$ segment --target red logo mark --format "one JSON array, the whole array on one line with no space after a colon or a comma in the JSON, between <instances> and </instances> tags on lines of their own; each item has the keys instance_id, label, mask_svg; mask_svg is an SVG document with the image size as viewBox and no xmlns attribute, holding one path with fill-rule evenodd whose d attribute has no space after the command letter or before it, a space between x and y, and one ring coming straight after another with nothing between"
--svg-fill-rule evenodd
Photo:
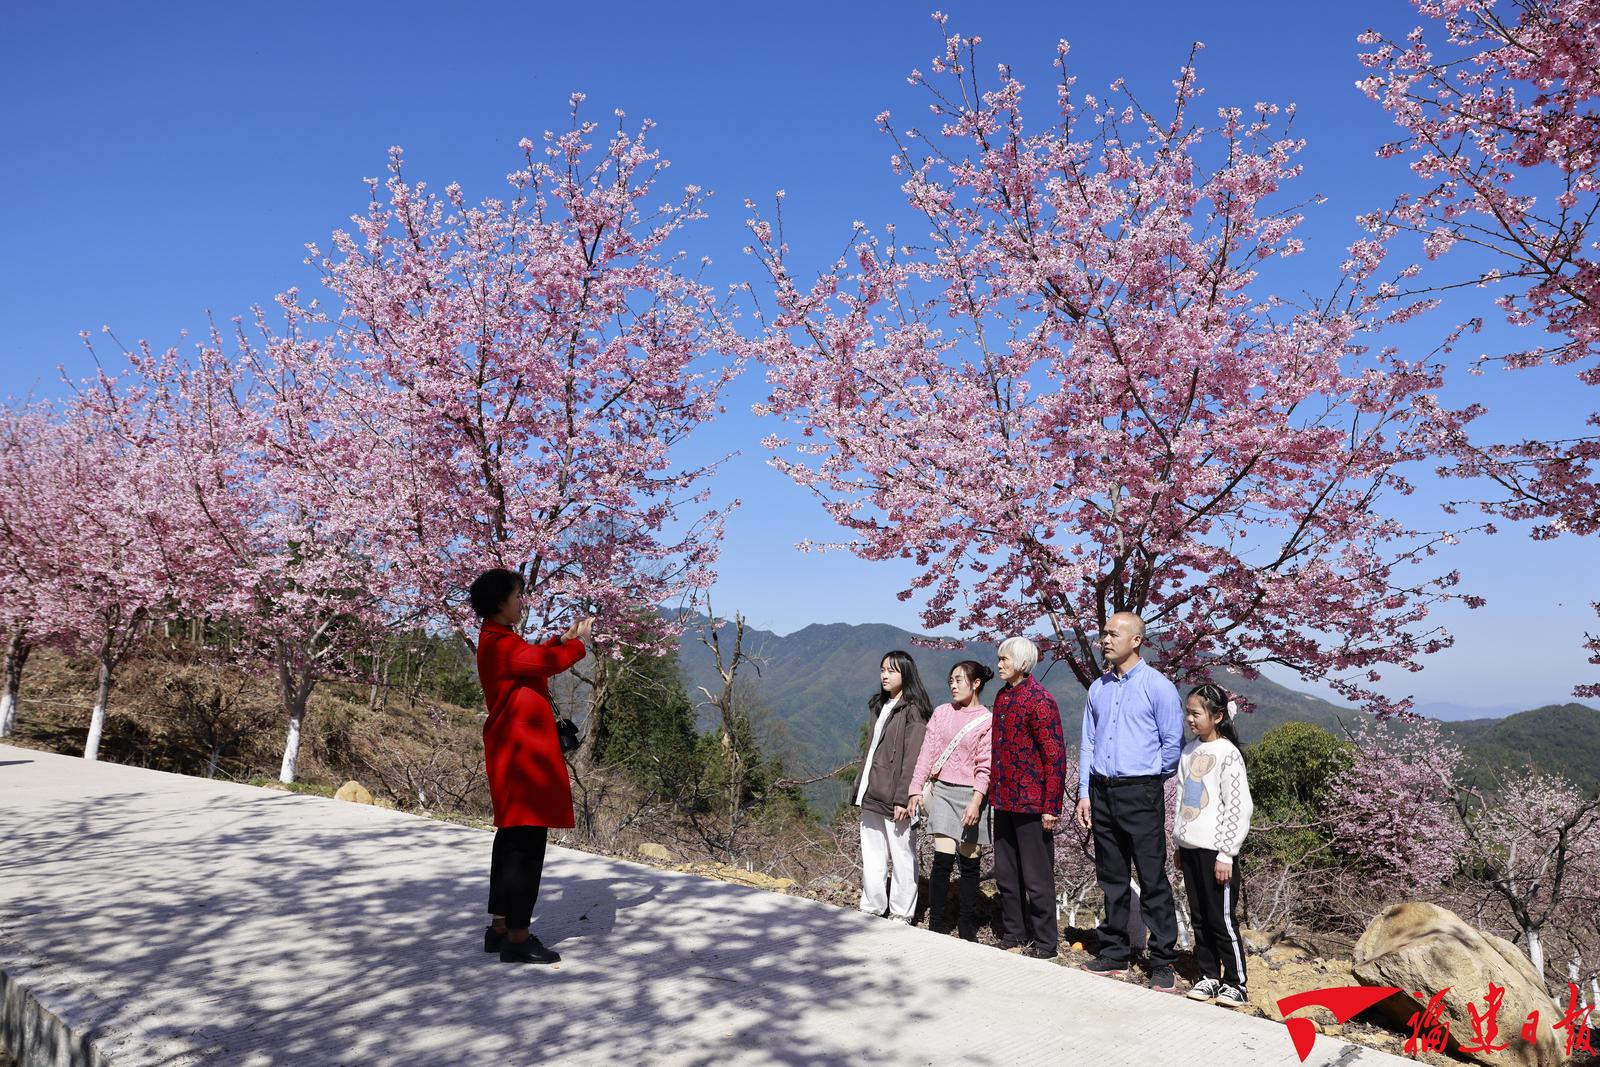
<instances>
[{"instance_id":1,"label":"red logo mark","mask_svg":"<svg viewBox=\"0 0 1600 1067\"><path fill-rule=\"evenodd\" d=\"M1357 1014L1400 990L1396 987L1345 986L1319 989L1293 995L1276 1001L1278 1009L1285 1017L1285 1024L1300 1060L1304 1062L1312 1049L1317 1032L1312 1022L1304 1018L1288 1018L1289 1014L1304 1007L1319 1006L1328 1009L1339 1023L1344 1023Z\"/></svg>"}]
</instances>

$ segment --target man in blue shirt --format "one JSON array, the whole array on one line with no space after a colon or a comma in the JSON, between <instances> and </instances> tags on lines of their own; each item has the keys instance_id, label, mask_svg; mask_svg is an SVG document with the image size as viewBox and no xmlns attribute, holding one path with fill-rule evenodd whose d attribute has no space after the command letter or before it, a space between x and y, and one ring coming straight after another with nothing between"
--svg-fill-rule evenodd
<instances>
[{"instance_id":1,"label":"man in blue shirt","mask_svg":"<svg viewBox=\"0 0 1600 1067\"><path fill-rule=\"evenodd\" d=\"M1173 892L1166 874L1165 780L1176 772L1184 736L1181 700L1173 683L1143 662L1140 655L1145 629L1142 618L1122 611L1109 618L1100 637L1106 672L1090 686L1083 719L1076 816L1081 826L1094 831L1097 879L1106 899L1105 916L1099 928L1099 954L1082 969L1098 974L1117 977L1127 972L1132 949L1128 930L1131 904L1131 871L1138 870L1141 913L1148 931L1149 985L1154 989L1175 993L1174 962L1177 930Z\"/></svg>"}]
</instances>

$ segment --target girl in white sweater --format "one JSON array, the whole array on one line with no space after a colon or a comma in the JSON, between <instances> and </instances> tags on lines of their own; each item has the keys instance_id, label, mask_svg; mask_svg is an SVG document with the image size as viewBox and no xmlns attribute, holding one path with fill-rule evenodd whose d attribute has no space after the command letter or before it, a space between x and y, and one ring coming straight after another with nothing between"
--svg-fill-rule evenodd
<instances>
[{"instance_id":1,"label":"girl in white sweater","mask_svg":"<svg viewBox=\"0 0 1600 1067\"><path fill-rule=\"evenodd\" d=\"M1174 838L1189 900L1195 935L1195 956L1204 977L1187 993L1190 998L1235 1008L1247 1003L1245 954L1236 919L1237 880L1236 858L1247 834L1253 808L1242 751L1232 721L1238 704L1219 686L1207 683L1192 690L1185 703L1185 718L1192 737L1182 750L1177 775L1178 783Z\"/></svg>"}]
</instances>

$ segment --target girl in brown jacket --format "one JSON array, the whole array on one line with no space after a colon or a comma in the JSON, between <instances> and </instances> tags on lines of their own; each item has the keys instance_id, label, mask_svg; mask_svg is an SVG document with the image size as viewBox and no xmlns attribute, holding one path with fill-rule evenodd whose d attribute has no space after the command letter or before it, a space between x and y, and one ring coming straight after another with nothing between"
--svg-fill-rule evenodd
<instances>
[{"instance_id":1,"label":"girl in brown jacket","mask_svg":"<svg viewBox=\"0 0 1600 1067\"><path fill-rule=\"evenodd\" d=\"M862 911L881 916L887 908L889 917L907 923L912 921L918 890L917 834L908 810L912 779L932 706L912 658L898 649L885 655L880 664L880 691L868 702L873 724L870 743L858 776L854 801L859 807L863 873L863 888L859 906Z\"/></svg>"}]
</instances>

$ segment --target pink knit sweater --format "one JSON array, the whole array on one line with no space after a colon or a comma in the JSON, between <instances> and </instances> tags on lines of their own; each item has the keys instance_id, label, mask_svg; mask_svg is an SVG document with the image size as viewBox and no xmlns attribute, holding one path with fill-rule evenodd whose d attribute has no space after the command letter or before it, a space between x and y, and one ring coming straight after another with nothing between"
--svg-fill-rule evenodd
<instances>
[{"instance_id":1,"label":"pink knit sweater","mask_svg":"<svg viewBox=\"0 0 1600 1067\"><path fill-rule=\"evenodd\" d=\"M991 756L991 725L987 724L969 732L944 764L939 775L939 780L952 784L971 785L978 793L987 794L990 782ZM921 792L934 763L959 731L974 718L990 713L986 707L978 704L959 710L947 702L935 711L929 723L911 781L912 792Z\"/></svg>"}]
</instances>

